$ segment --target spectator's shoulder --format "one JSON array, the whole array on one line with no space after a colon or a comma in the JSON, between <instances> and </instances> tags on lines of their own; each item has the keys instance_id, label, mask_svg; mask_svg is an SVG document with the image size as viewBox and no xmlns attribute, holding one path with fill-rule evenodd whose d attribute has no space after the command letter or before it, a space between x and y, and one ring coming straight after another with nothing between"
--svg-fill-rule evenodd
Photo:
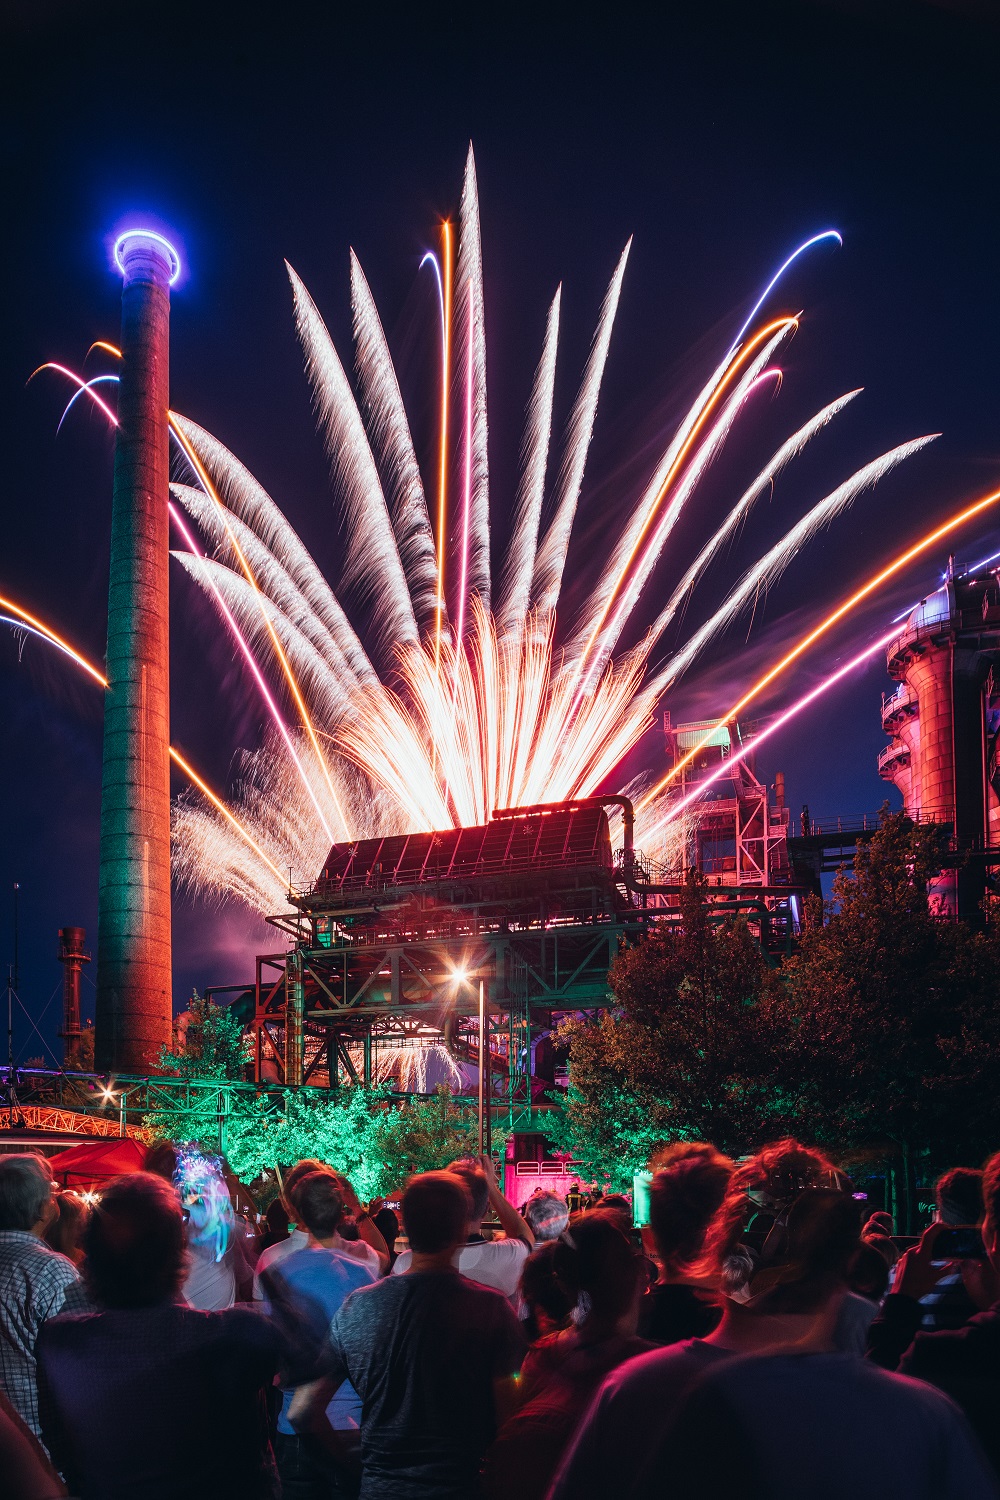
<instances>
[{"instance_id":1,"label":"spectator's shoulder","mask_svg":"<svg viewBox=\"0 0 1000 1500\"><path fill-rule=\"evenodd\" d=\"M275 1324L262 1307L248 1306L238 1306L208 1313L186 1307L180 1307L176 1310L184 1319L190 1314L201 1320L212 1320L210 1324L206 1322L204 1326L221 1335L227 1340L241 1343L252 1349L270 1349L280 1343L280 1335Z\"/></svg>"},{"instance_id":2,"label":"spectator's shoulder","mask_svg":"<svg viewBox=\"0 0 1000 1500\"><path fill-rule=\"evenodd\" d=\"M526 1259L531 1252L531 1248L525 1241L513 1236L505 1236L490 1242L491 1249L498 1255L505 1255L512 1259Z\"/></svg>"},{"instance_id":3,"label":"spectator's shoulder","mask_svg":"<svg viewBox=\"0 0 1000 1500\"><path fill-rule=\"evenodd\" d=\"M69 1258L55 1250L43 1241L33 1237L24 1237L16 1252L16 1258L26 1268L30 1268L30 1274L37 1275L40 1271L51 1281L67 1285L79 1279L77 1269Z\"/></svg>"},{"instance_id":4,"label":"spectator's shoulder","mask_svg":"<svg viewBox=\"0 0 1000 1500\"><path fill-rule=\"evenodd\" d=\"M459 1271L458 1281L463 1293L469 1300L485 1309L495 1309L499 1306L503 1306L510 1312L510 1302L507 1293L496 1287L487 1285L473 1279Z\"/></svg>"},{"instance_id":5,"label":"spectator's shoulder","mask_svg":"<svg viewBox=\"0 0 1000 1500\"><path fill-rule=\"evenodd\" d=\"M100 1316L98 1312L78 1312L74 1313L61 1313L44 1321L39 1329L36 1347L36 1351L40 1354L49 1349L64 1349L72 1346L82 1338L86 1338Z\"/></svg>"},{"instance_id":6,"label":"spectator's shoulder","mask_svg":"<svg viewBox=\"0 0 1000 1500\"><path fill-rule=\"evenodd\" d=\"M1000 1366L1000 1307L994 1307L975 1316L959 1329L918 1332L899 1365L900 1373L922 1379L932 1379L937 1374L986 1362L992 1370Z\"/></svg>"},{"instance_id":7,"label":"spectator's shoulder","mask_svg":"<svg viewBox=\"0 0 1000 1500\"><path fill-rule=\"evenodd\" d=\"M347 1256L343 1258L348 1279L354 1283L356 1291L372 1285L381 1279L378 1271L369 1260L363 1260L356 1257ZM378 1264L376 1256L375 1264Z\"/></svg>"}]
</instances>

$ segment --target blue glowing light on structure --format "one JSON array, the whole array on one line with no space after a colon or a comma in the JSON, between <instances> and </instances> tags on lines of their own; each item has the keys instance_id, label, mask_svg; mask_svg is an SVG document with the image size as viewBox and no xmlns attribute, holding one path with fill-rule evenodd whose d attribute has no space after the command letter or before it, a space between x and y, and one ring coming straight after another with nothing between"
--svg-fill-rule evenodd
<instances>
[{"instance_id":1,"label":"blue glowing light on structure","mask_svg":"<svg viewBox=\"0 0 1000 1500\"><path fill-rule=\"evenodd\" d=\"M122 248L127 239L140 238L151 240L164 247L168 253L170 268L170 285L175 283L180 273L181 265L179 253L167 238L156 231L141 227L135 227L124 231L118 235L115 241L113 252L115 263L124 276L125 268L122 253Z\"/></svg>"}]
</instances>

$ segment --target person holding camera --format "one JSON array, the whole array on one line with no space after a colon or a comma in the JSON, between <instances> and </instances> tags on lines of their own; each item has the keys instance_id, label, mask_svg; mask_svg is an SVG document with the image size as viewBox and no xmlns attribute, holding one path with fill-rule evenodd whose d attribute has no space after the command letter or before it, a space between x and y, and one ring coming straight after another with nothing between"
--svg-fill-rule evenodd
<instances>
[{"instance_id":1,"label":"person holding camera","mask_svg":"<svg viewBox=\"0 0 1000 1500\"><path fill-rule=\"evenodd\" d=\"M982 1173L982 1194L985 1213L980 1230L973 1226L954 1227L940 1220L930 1224L918 1244L900 1257L892 1290L871 1330L869 1356L875 1363L930 1383L950 1396L964 1411L992 1465L1000 1477L1000 1337L1000 1156L999 1152L989 1159ZM942 1260L952 1262L973 1305L979 1309L961 1328L922 1332L923 1299L938 1284Z\"/></svg>"}]
</instances>

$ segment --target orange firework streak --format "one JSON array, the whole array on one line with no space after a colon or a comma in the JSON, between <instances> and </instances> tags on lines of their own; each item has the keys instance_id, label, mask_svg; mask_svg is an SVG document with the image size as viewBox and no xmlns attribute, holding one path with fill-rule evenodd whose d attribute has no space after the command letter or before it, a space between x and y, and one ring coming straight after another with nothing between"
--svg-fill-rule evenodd
<instances>
[{"instance_id":1,"label":"orange firework streak","mask_svg":"<svg viewBox=\"0 0 1000 1500\"><path fill-rule=\"evenodd\" d=\"M708 730L702 739L680 759L661 781L636 804L636 810L641 811L672 782L677 775L709 741L716 730L730 722L784 670L835 624L883 583L947 534L1000 500L1000 489L960 512L908 549L851 596L799 642L779 662L760 678L742 698Z\"/></svg>"},{"instance_id":2,"label":"orange firework streak","mask_svg":"<svg viewBox=\"0 0 1000 1500\"><path fill-rule=\"evenodd\" d=\"M46 625L38 618L5 596L0 595L0 607L9 611L48 639L61 650L68 655L102 687L107 688L107 680L99 670L71 646L66 639Z\"/></svg>"},{"instance_id":3,"label":"orange firework streak","mask_svg":"<svg viewBox=\"0 0 1000 1500\"><path fill-rule=\"evenodd\" d=\"M657 494L629 556L602 610L599 618L585 646L577 668L576 678L578 682L594 645L642 544L672 483L695 441L727 388L739 370L758 346L782 327L797 326L798 317L783 317L767 325L756 334L740 352L719 383L677 455Z\"/></svg>"},{"instance_id":4,"label":"orange firework streak","mask_svg":"<svg viewBox=\"0 0 1000 1500\"><path fill-rule=\"evenodd\" d=\"M350 829L331 780L325 757L322 753L312 721L293 672L270 619L261 601L261 596L251 569L229 524L225 508L212 482L197 455L175 421L174 414L170 413L171 428L194 469L207 494L217 506L242 570L259 603L262 617L299 712L303 726L309 738L338 815L349 838Z\"/></svg>"},{"instance_id":5,"label":"orange firework streak","mask_svg":"<svg viewBox=\"0 0 1000 1500\"><path fill-rule=\"evenodd\" d=\"M190 780L227 820L247 844L268 867L284 887L286 883L286 877L264 852L239 821L175 748L170 746L170 756Z\"/></svg>"},{"instance_id":6,"label":"orange firework streak","mask_svg":"<svg viewBox=\"0 0 1000 1500\"><path fill-rule=\"evenodd\" d=\"M270 869L281 883L285 885L285 876L264 852L242 824L175 748L170 746L170 756L192 783L222 814L247 844ZM67 640L37 617L7 597L0 595L0 607L21 619L66 654L102 688L107 688L107 680L96 667L72 647Z\"/></svg>"},{"instance_id":7,"label":"orange firework streak","mask_svg":"<svg viewBox=\"0 0 1000 1500\"><path fill-rule=\"evenodd\" d=\"M441 420L437 530L437 564L438 568L435 643L435 673L439 670L440 662L444 590L446 535L448 446L449 396L451 353L452 281L452 227L449 219L442 223L443 257L443 329L442 364Z\"/></svg>"}]
</instances>

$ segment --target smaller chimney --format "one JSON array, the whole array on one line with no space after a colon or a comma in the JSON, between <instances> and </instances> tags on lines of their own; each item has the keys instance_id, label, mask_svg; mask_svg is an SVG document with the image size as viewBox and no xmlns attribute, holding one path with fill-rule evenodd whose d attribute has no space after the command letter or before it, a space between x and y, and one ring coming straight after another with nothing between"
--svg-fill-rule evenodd
<instances>
[{"instance_id":1,"label":"smaller chimney","mask_svg":"<svg viewBox=\"0 0 1000 1500\"><path fill-rule=\"evenodd\" d=\"M81 1025L80 1014L80 978L83 965L91 962L91 956L85 949L86 930L79 927L66 927L59 930L59 942L58 959L64 966L64 980L63 999L64 1009L62 1035L64 1040L64 1066L79 1067L80 1056Z\"/></svg>"}]
</instances>

